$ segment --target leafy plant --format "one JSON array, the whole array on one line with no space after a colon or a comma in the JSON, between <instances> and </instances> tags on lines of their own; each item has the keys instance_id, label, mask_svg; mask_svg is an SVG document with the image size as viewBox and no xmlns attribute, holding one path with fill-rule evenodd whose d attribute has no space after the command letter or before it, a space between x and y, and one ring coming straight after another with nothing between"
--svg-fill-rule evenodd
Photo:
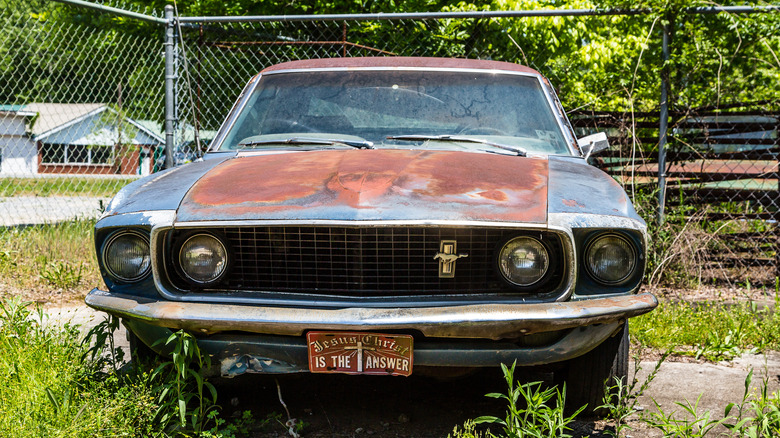
<instances>
[{"instance_id":1,"label":"leafy plant","mask_svg":"<svg viewBox=\"0 0 780 438\"><path fill-rule=\"evenodd\" d=\"M119 329L120 319L112 315L107 315L103 320L90 329L81 343L86 350L82 356L82 360L90 362L96 370L102 370L109 367L116 373L119 369L124 359L124 350L115 345L113 333Z\"/></svg>"},{"instance_id":2,"label":"leafy plant","mask_svg":"<svg viewBox=\"0 0 780 438\"><path fill-rule=\"evenodd\" d=\"M83 265L79 265L77 269L66 262L51 262L44 267L41 273L41 277L49 282L53 286L67 290L74 288L80 284L82 279L82 275Z\"/></svg>"},{"instance_id":3,"label":"leafy plant","mask_svg":"<svg viewBox=\"0 0 780 438\"><path fill-rule=\"evenodd\" d=\"M632 415L640 411L637 405L639 397L641 397L655 378L659 371L662 364L671 353L671 350L667 350L659 359L652 370L640 385L638 380L637 375L641 369L641 352L637 352L633 355L634 365L634 371L630 383L624 382L622 378L614 377L614 385L609 385L610 382L605 382L605 392L603 404L598 408L607 410L608 413L607 418L611 419L614 423L614 431L606 429L605 433L615 437L619 437L623 436L623 432L632 429L627 423L627 419Z\"/></svg>"},{"instance_id":4,"label":"leafy plant","mask_svg":"<svg viewBox=\"0 0 780 438\"><path fill-rule=\"evenodd\" d=\"M192 335L180 329L165 340L165 345L172 345L171 360L163 363L156 368L152 374L152 379L159 379L160 383L157 389L159 409L154 417L163 424L169 425L170 430L180 430L188 428L197 434L204 431L207 423L215 417L209 414L216 408L217 392L214 386L204 378L203 371L210 368L210 358L201 353L196 340Z\"/></svg>"},{"instance_id":5,"label":"leafy plant","mask_svg":"<svg viewBox=\"0 0 780 438\"><path fill-rule=\"evenodd\" d=\"M649 425L662 431L665 437L696 438L705 436L716 427L724 423L727 419L714 420L710 411L699 412L698 406L702 395L700 394L693 404L687 400L684 402L675 402L675 404L683 409L686 418L679 418L676 411L666 413L657 402L653 401L658 412L651 412L647 415L643 416L643 420Z\"/></svg>"},{"instance_id":6,"label":"leafy plant","mask_svg":"<svg viewBox=\"0 0 780 438\"><path fill-rule=\"evenodd\" d=\"M569 416L564 416L566 386L560 391L557 386L542 389L542 382L533 382L519 385L514 379L515 364L510 368L501 363L503 375L508 387L507 394L491 393L485 396L505 400L507 404L507 413L504 420L493 416L484 416L474 419L475 424L487 423L498 424L502 426L506 436L519 438L532 437L572 437L565 431L570 430L568 426L580 412L584 410L585 406L581 407Z\"/></svg>"},{"instance_id":7,"label":"leafy plant","mask_svg":"<svg viewBox=\"0 0 780 438\"><path fill-rule=\"evenodd\" d=\"M726 336L721 339L714 333L708 333L708 341L704 344L697 344L694 355L696 359L703 357L711 361L730 360L740 356L745 353L749 354L753 354L758 350L755 348L743 348L745 335L742 329L742 325L736 330L729 330Z\"/></svg>"},{"instance_id":8,"label":"leafy plant","mask_svg":"<svg viewBox=\"0 0 780 438\"><path fill-rule=\"evenodd\" d=\"M724 414L725 419L724 425L733 435L752 438L780 436L780 397L777 392L768 396L768 378L763 379L758 397L750 400L750 387L753 376L752 368L745 379L745 390L740 404L730 403L726 406ZM737 415L733 417L729 416L736 407Z\"/></svg>"}]
</instances>

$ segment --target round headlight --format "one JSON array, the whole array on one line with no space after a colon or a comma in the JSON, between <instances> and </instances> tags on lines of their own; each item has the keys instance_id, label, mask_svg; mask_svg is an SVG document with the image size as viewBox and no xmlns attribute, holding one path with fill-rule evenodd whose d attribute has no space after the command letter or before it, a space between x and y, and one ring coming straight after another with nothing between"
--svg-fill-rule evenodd
<instances>
[{"instance_id":1,"label":"round headlight","mask_svg":"<svg viewBox=\"0 0 780 438\"><path fill-rule=\"evenodd\" d=\"M541 280L547 272L549 265L549 255L547 250L541 242L533 238L524 236L515 238L507 242L500 250L498 262L500 270L506 280L515 285L520 286L529 286L534 284Z\"/></svg>"},{"instance_id":2,"label":"round headlight","mask_svg":"<svg viewBox=\"0 0 780 438\"><path fill-rule=\"evenodd\" d=\"M201 284L211 283L217 281L226 271L228 263L228 256L226 248L222 241L214 236L209 234L197 234L190 237L183 243L179 252L179 264L183 272L188 279L196 283Z\"/></svg>"},{"instance_id":3,"label":"round headlight","mask_svg":"<svg viewBox=\"0 0 780 438\"><path fill-rule=\"evenodd\" d=\"M637 265L637 256L633 245L626 239L620 236L611 234L602 236L596 239L589 244L585 255L586 266L589 273L595 280L605 284L618 284L623 282L630 278L634 272Z\"/></svg>"},{"instance_id":4,"label":"round headlight","mask_svg":"<svg viewBox=\"0 0 780 438\"><path fill-rule=\"evenodd\" d=\"M119 232L110 237L104 246L103 255L104 266L108 270L109 274L120 281L131 282L139 280L149 272L151 264L149 242L147 238L140 233L131 231L127 232Z\"/></svg>"}]
</instances>

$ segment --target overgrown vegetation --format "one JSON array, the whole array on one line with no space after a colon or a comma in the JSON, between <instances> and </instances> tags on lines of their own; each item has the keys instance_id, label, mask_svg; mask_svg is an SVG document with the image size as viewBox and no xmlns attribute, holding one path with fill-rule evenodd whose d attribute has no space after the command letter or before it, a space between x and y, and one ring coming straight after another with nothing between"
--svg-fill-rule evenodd
<instances>
[{"instance_id":1,"label":"overgrown vegetation","mask_svg":"<svg viewBox=\"0 0 780 438\"><path fill-rule=\"evenodd\" d=\"M717 436L746 437L776 437L780 432L780 394L768 392L768 378L763 379L756 393L751 390L753 370L749 371L745 379L745 390L741 400L726 404L722 415L698 408L701 394L693 401L686 399L676 403L671 407L664 407L654 402L653 409L643 410L638 405L638 398L643 395L654 379L670 352L662 355L646 378L640 382L636 376L641 368L638 354L634 356L635 368L630 383L617 378L615 382L605 382L606 387L603 408L607 410L607 427L601 431L603 435L615 437L630 437L635 426L659 430L666 437L682 437L693 438ZM586 434L571 433L573 424L581 409L570 416L565 416L565 385L562 391L555 386L543 387L540 382L522 384L514 381L514 368L502 367L508 388L507 394L487 394L488 397L498 397L507 400L506 419L489 416L466 421L462 427L455 428L449 438L551 438L586 437L592 435L590 431ZM479 425L485 423L498 424L503 433L496 433L489 429L480 430Z\"/></svg>"},{"instance_id":2,"label":"overgrown vegetation","mask_svg":"<svg viewBox=\"0 0 780 438\"><path fill-rule=\"evenodd\" d=\"M102 286L94 248L93 236L94 220L75 220L56 224L19 228L0 228L0 298L4 295L22 296L26 299L41 301L54 301L71 298L74 294L82 295L90 288Z\"/></svg>"},{"instance_id":3,"label":"overgrown vegetation","mask_svg":"<svg viewBox=\"0 0 780 438\"><path fill-rule=\"evenodd\" d=\"M82 340L78 327L68 324L61 326L48 323L46 316L40 309L34 311L18 300L0 302L0 393L0 435L19 437L71 437L151 435L157 427L153 422L154 402L152 381L145 375L124 378L115 372L103 372L103 362L91 360L89 338ZM92 351L103 353L103 347Z\"/></svg>"},{"instance_id":4,"label":"overgrown vegetation","mask_svg":"<svg viewBox=\"0 0 780 438\"><path fill-rule=\"evenodd\" d=\"M216 391L203 377L201 366L207 366L192 337L182 332L175 333L168 341L173 348L172 360L161 364L153 371L141 366L123 366L124 351L114 345L112 334L118 327L118 319L110 318L98 324L84 336L77 325L50 323L42 309L16 299L0 302L0 437L106 437L131 436L231 438L249 435L252 431L275 423L275 417L255 421L250 411L230 420L220 417Z\"/></svg>"},{"instance_id":5,"label":"overgrown vegetation","mask_svg":"<svg viewBox=\"0 0 780 438\"><path fill-rule=\"evenodd\" d=\"M744 353L752 353L780 348L780 316L772 307L760 307L753 302L727 303L695 303L662 301L654 311L632 319L631 334L636 343L662 350L671 350L674 354L685 355L715 361L732 359Z\"/></svg>"},{"instance_id":6,"label":"overgrown vegetation","mask_svg":"<svg viewBox=\"0 0 780 438\"><path fill-rule=\"evenodd\" d=\"M504 419L492 416L483 416L474 420L474 424L488 423L500 425L507 436L536 436L540 437L553 436L565 438L572 436L567 433L570 429L569 425L578 414L584 410L586 406L579 407L574 413L568 416L564 414L566 389L565 384L562 389L555 387L544 388L541 382L520 383L515 381L515 363L510 368L501 363L501 367L508 389L507 394L491 393L485 396L505 400L507 405L507 412Z\"/></svg>"}]
</instances>

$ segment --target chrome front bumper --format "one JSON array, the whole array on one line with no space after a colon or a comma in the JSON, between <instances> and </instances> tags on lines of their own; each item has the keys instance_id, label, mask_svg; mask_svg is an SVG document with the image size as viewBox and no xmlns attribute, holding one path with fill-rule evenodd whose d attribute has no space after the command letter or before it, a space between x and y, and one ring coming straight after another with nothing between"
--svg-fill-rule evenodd
<instances>
[{"instance_id":1,"label":"chrome front bumper","mask_svg":"<svg viewBox=\"0 0 780 438\"><path fill-rule=\"evenodd\" d=\"M366 308L320 309L264 307L228 304L188 303L155 300L95 290L88 294L86 301L89 306L123 318L126 326L144 342L160 354L166 354L165 347L156 340L167 339L173 329L183 329L196 333L201 350L212 356L214 368L210 373L230 377L245 373L291 373L308 371L308 350L303 334L308 330L381 332L403 330L420 332L425 336L415 341L414 358L415 366L444 366L473 367L515 363L521 366L541 365L568 360L586 353L617 332L627 318L649 312L658 304L652 293L566 302L519 304L490 304L428 308L380 309ZM561 334L548 345L524 346L516 342L526 334L556 331Z\"/></svg>"},{"instance_id":2,"label":"chrome front bumper","mask_svg":"<svg viewBox=\"0 0 780 438\"><path fill-rule=\"evenodd\" d=\"M300 336L309 330L380 331L415 330L430 338L490 339L495 340L515 338L531 334L615 322L646 313L657 306L657 300L651 293L562 302L503 304L480 304L459 306L408 308L347 308L337 309L268 307L244 305L163 301L112 293L94 289L87 296L85 301L90 307L121 317L172 329L181 329L204 334L232 331L289 336Z\"/></svg>"}]
</instances>

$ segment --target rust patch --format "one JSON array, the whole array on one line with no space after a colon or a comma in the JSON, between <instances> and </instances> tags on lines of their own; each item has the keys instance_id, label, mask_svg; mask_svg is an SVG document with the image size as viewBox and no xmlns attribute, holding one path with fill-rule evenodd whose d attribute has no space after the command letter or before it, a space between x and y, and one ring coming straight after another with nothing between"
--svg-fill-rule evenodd
<instances>
[{"instance_id":1,"label":"rust patch","mask_svg":"<svg viewBox=\"0 0 780 438\"><path fill-rule=\"evenodd\" d=\"M584 208L585 206L581 204L580 204L575 200L573 200L563 199L562 202L565 205L571 207L575 207Z\"/></svg>"},{"instance_id":2,"label":"rust patch","mask_svg":"<svg viewBox=\"0 0 780 438\"><path fill-rule=\"evenodd\" d=\"M196 183L184 199L178 213L178 221L245 219L415 220L478 220L534 222L546 222L548 165L547 158L525 158L492 154L443 151L397 150L332 150L245 156L228 161L208 173Z\"/></svg>"},{"instance_id":3,"label":"rust patch","mask_svg":"<svg viewBox=\"0 0 780 438\"><path fill-rule=\"evenodd\" d=\"M481 197L497 201L506 201L508 197L505 193L499 190L491 190L478 193Z\"/></svg>"}]
</instances>

